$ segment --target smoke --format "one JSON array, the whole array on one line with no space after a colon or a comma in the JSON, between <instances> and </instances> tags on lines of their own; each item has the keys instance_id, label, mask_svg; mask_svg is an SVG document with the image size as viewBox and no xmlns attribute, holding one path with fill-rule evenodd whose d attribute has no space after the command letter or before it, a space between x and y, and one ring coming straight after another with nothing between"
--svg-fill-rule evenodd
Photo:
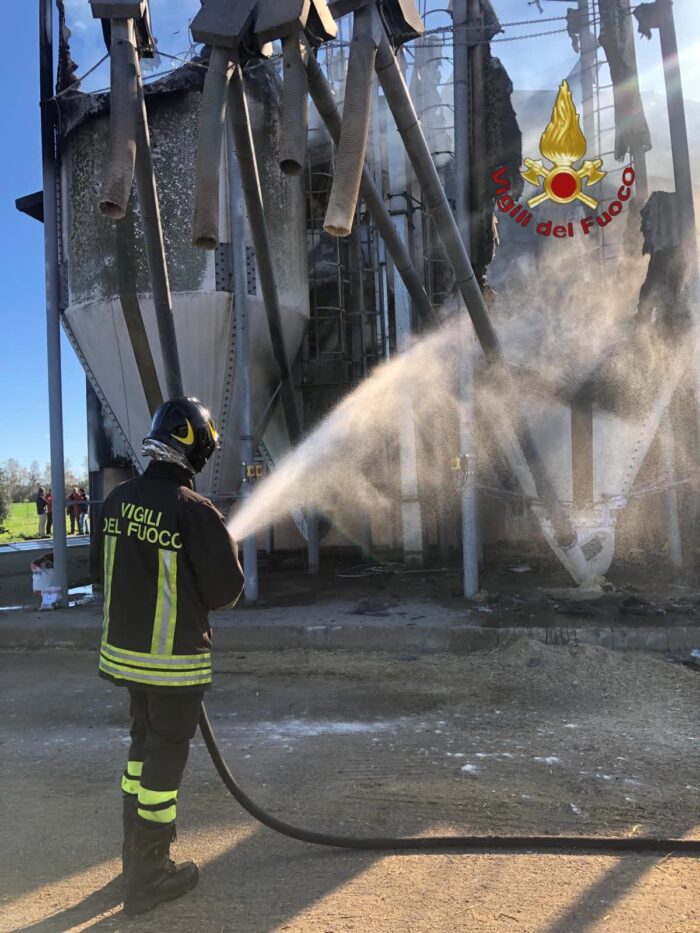
<instances>
[{"instance_id":1,"label":"smoke","mask_svg":"<svg viewBox=\"0 0 700 933\"><path fill-rule=\"evenodd\" d=\"M621 429L610 450L595 449L597 463L614 457L635 466L634 476L654 435L643 441L649 423L656 424L662 413L658 401L664 388L690 373L692 350L686 331L664 325L663 315L673 314L673 308L657 308L641 319L637 304L648 261L629 254L621 257L613 289L605 288L594 250L569 242L556 242L543 251L522 288L505 290L494 297L491 312L515 379L503 381L492 378L475 341L468 316L454 307L442 308L447 320L439 329L417 340L409 350L376 368L371 376L340 402L298 447L290 452L233 515L228 528L238 541L299 509L312 509L326 516L350 538L360 539L369 515L373 542L388 545L401 523L401 499L415 494L402 486L401 458L406 456L406 426L412 419L419 493L425 532L430 538L439 514L456 531L459 513L460 473L453 468L461 453L476 454L480 483L518 493L518 484L494 438L493 425L525 412L565 504L571 500L571 465L561 453L570 445L570 428L552 420L553 405L561 412L583 390L600 412L610 412L620 419ZM680 474L692 465L692 420L676 424L676 450ZM465 420L465 403L479 414L475 421L467 410L471 438L466 452L459 424ZM660 525L664 516L644 509L645 521ZM474 386L465 390L464 378L474 366ZM609 495L623 492L622 488L604 490Z\"/></svg>"},{"instance_id":2,"label":"smoke","mask_svg":"<svg viewBox=\"0 0 700 933\"><path fill-rule=\"evenodd\" d=\"M399 426L412 416L422 476L421 495L427 503L436 496L443 485L443 469L449 458L459 455L459 396L458 379L462 355L472 353L471 323L461 316L417 343L405 353L376 368L373 374L337 405L309 437L287 455L232 518L229 531L238 541L297 508L314 508L347 530L356 529L363 516L371 513L374 523L389 522L400 493L398 462ZM425 468L428 461L433 463L432 475Z\"/></svg>"}]
</instances>

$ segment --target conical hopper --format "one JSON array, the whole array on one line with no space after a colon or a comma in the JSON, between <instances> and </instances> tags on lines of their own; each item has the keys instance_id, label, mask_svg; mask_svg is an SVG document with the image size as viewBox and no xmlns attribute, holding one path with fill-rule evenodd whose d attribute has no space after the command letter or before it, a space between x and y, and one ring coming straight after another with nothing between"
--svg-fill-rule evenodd
<instances>
[{"instance_id":1,"label":"conical hopper","mask_svg":"<svg viewBox=\"0 0 700 933\"><path fill-rule=\"evenodd\" d=\"M64 290L64 322L70 338L100 399L128 446L135 463L143 467L139 446L150 425L143 361L140 369L126 322L137 301L161 390L165 393L165 379L135 189L124 221L109 221L98 212L97 205L108 140L108 96L77 95L72 108L77 115L62 138L62 207ZM232 293L233 257L226 167L221 171L221 247L213 253L196 249L190 242L201 74L195 69L182 69L150 88L146 98L184 390L207 404L223 429L223 446L198 480L199 491L225 497L235 494L240 482L236 373L235 322ZM308 298L304 194L301 179L284 177L277 167L279 85L272 71L262 67L252 70L247 82L251 117L288 351L292 359L298 351L308 316ZM245 271L251 327L253 419L262 426L278 382L252 249L248 249ZM289 445L283 418L272 419L270 446L278 456Z\"/></svg>"}]
</instances>

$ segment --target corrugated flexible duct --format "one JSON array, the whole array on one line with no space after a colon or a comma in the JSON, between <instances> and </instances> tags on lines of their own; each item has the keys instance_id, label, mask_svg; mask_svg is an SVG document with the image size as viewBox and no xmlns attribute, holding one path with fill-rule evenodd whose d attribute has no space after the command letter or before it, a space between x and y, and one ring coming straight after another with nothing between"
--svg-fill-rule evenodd
<instances>
[{"instance_id":1,"label":"corrugated flexible duct","mask_svg":"<svg viewBox=\"0 0 700 933\"><path fill-rule=\"evenodd\" d=\"M101 213L112 219L118 220L124 217L132 186L136 153L137 82L137 54L135 45L133 20L115 19L111 21L111 41L110 56L111 78L109 150L98 207Z\"/></svg>"},{"instance_id":2,"label":"corrugated flexible duct","mask_svg":"<svg viewBox=\"0 0 700 933\"><path fill-rule=\"evenodd\" d=\"M232 73L231 50L220 47L212 47L201 103L197 150L194 215L192 233L193 244L199 248L214 250L219 244L219 176L222 145L224 131L228 89Z\"/></svg>"},{"instance_id":3,"label":"corrugated flexible duct","mask_svg":"<svg viewBox=\"0 0 700 933\"><path fill-rule=\"evenodd\" d=\"M296 30L292 35L284 38L282 43L283 61L282 129L280 153L280 168L285 174L296 176L302 173L306 155L308 123L308 78L304 59L308 52L300 47L298 34Z\"/></svg>"}]
</instances>

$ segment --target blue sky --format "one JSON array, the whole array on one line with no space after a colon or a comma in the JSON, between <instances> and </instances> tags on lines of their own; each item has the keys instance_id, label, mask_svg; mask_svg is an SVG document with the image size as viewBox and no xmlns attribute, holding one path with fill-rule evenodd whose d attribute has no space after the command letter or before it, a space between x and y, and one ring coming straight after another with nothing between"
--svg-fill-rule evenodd
<instances>
[{"instance_id":1,"label":"blue sky","mask_svg":"<svg viewBox=\"0 0 700 933\"><path fill-rule=\"evenodd\" d=\"M10 41L0 57L0 79L5 146L0 147L0 267L4 286L1 311L0 376L0 461L12 457L27 465L36 458L42 465L49 457L43 257L42 225L16 212L14 199L41 188L38 96L37 1L19 3ZM493 49L509 70L516 89L529 90L556 87L577 61L566 34L497 44ZM63 394L66 456L75 467L81 465L87 450L85 420L85 378L70 346L63 340ZM697 15L697 0L675 0L674 6L686 98L700 100L700 19ZM153 27L161 49L172 54L184 54L189 46L187 23L198 7L198 0L151 0ZM92 20L88 0L66 0L73 33L73 52L82 73L104 54L99 24ZM664 90L657 36L650 41L639 39L637 48L643 95ZM492 0L502 23L540 18L535 6L529 6L527 0ZM507 30L509 36L560 28L564 23L550 23ZM569 3L542 1L543 17L564 15ZM85 89L101 88L109 82L106 63L90 79ZM171 64L163 59L160 69ZM428 26L437 24L428 16Z\"/></svg>"}]
</instances>

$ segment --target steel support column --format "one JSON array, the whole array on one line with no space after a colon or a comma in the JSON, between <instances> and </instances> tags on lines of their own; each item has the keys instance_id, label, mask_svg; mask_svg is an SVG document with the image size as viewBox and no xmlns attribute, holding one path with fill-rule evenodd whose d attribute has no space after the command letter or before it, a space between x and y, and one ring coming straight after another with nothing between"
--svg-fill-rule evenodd
<instances>
[{"instance_id":1,"label":"steel support column","mask_svg":"<svg viewBox=\"0 0 700 933\"><path fill-rule=\"evenodd\" d=\"M700 434L700 283L698 277L698 263L693 186L687 129L672 0L656 0L660 42L663 61L675 188L688 269L690 298L695 330L694 381L698 427Z\"/></svg>"},{"instance_id":2,"label":"steel support column","mask_svg":"<svg viewBox=\"0 0 700 933\"><path fill-rule=\"evenodd\" d=\"M59 292L58 232L56 121L56 103L52 99L54 95L53 68L53 0L39 0L39 47L44 234L47 345L48 395L50 438L51 478L55 521L53 525L53 554L55 583L61 589L61 600L66 606L68 593L63 430Z\"/></svg>"},{"instance_id":3,"label":"steel support column","mask_svg":"<svg viewBox=\"0 0 700 933\"><path fill-rule=\"evenodd\" d=\"M662 420L659 433L659 440L661 448L663 481L668 487L665 494L667 525L667 536L669 548L669 558L674 572L680 571L683 566L683 554L678 507L678 498L675 483L676 478L675 465L675 450L671 419L667 413Z\"/></svg>"},{"instance_id":4,"label":"steel support column","mask_svg":"<svg viewBox=\"0 0 700 933\"><path fill-rule=\"evenodd\" d=\"M573 504L576 510L585 510L592 506L594 498L593 473L594 454L593 445L593 400L589 391L574 396L571 405L571 441ZM594 85L596 62L596 44L591 28L589 0L578 0L578 13L580 56L579 64L581 75L583 132L590 146L595 136L594 97ZM601 247L603 231L598 229L598 246ZM598 248L597 255L602 267L602 249Z\"/></svg>"},{"instance_id":5,"label":"steel support column","mask_svg":"<svg viewBox=\"0 0 700 933\"><path fill-rule=\"evenodd\" d=\"M306 513L307 543L308 571L309 575L318 575L320 568L320 548L319 525L318 514L312 509L308 509Z\"/></svg>"},{"instance_id":6,"label":"steel support column","mask_svg":"<svg viewBox=\"0 0 700 933\"><path fill-rule=\"evenodd\" d=\"M470 60L473 50L468 32L469 22L469 0L453 0L454 42L454 135L456 186L456 221L463 244L470 244L470 208L472 191L471 178L472 160L470 156L469 116L474 104L470 94ZM478 552L479 548L478 511L475 452L473 440L474 415L473 392L472 340L465 340L465 350L460 369L459 391L461 399L459 432L461 462L468 464L462 481L461 496L463 587L465 596L473 598L479 590ZM475 77L472 73L471 89L473 94Z\"/></svg>"},{"instance_id":7,"label":"steel support column","mask_svg":"<svg viewBox=\"0 0 700 933\"><path fill-rule=\"evenodd\" d=\"M294 391L290 362L287 356L278 295L255 152L241 66L236 65L230 82L228 114L239 167L239 172L257 264L274 357L279 370L281 386L281 399L290 440L293 446L301 439L301 423Z\"/></svg>"},{"instance_id":8,"label":"steel support column","mask_svg":"<svg viewBox=\"0 0 700 933\"><path fill-rule=\"evenodd\" d=\"M411 394L406 394L402 404L399 428L399 446L403 561L410 567L423 567L423 531L421 505L419 494L417 451L413 405ZM406 192L405 156L402 147L398 146L394 152L389 151L388 180L390 191L394 193L391 203L393 224L402 243L407 243L409 238L408 202ZM411 347L412 321L410 296L401 277L394 276L394 311L397 354L404 352Z\"/></svg>"},{"instance_id":9,"label":"steel support column","mask_svg":"<svg viewBox=\"0 0 700 933\"><path fill-rule=\"evenodd\" d=\"M661 423L659 430L659 440L662 455L664 479L668 486L665 495L667 537L669 545L669 554L672 566L676 570L682 569L683 553L678 505L678 492L673 484L675 480L675 451L671 420L667 412ZM631 152L634 164L635 176L635 200L637 204L637 216L649 197L648 177L646 152L643 146L638 144ZM630 43L631 61L637 83L638 79L636 51L631 6L628 1L621 27Z\"/></svg>"},{"instance_id":10,"label":"steel support column","mask_svg":"<svg viewBox=\"0 0 700 933\"><path fill-rule=\"evenodd\" d=\"M254 461L254 437L252 403L250 327L246 280L246 248L248 237L245 213L245 204L238 162L235 156L233 134L230 119L226 125L226 147L228 170L231 225L231 242L233 254L233 295L236 324L235 333L236 349L236 379L238 383L240 456L242 464L241 493L244 500L251 496L252 488L247 476L247 466ZM254 603L258 598L258 567L256 534L251 534L242 541L245 603Z\"/></svg>"}]
</instances>

